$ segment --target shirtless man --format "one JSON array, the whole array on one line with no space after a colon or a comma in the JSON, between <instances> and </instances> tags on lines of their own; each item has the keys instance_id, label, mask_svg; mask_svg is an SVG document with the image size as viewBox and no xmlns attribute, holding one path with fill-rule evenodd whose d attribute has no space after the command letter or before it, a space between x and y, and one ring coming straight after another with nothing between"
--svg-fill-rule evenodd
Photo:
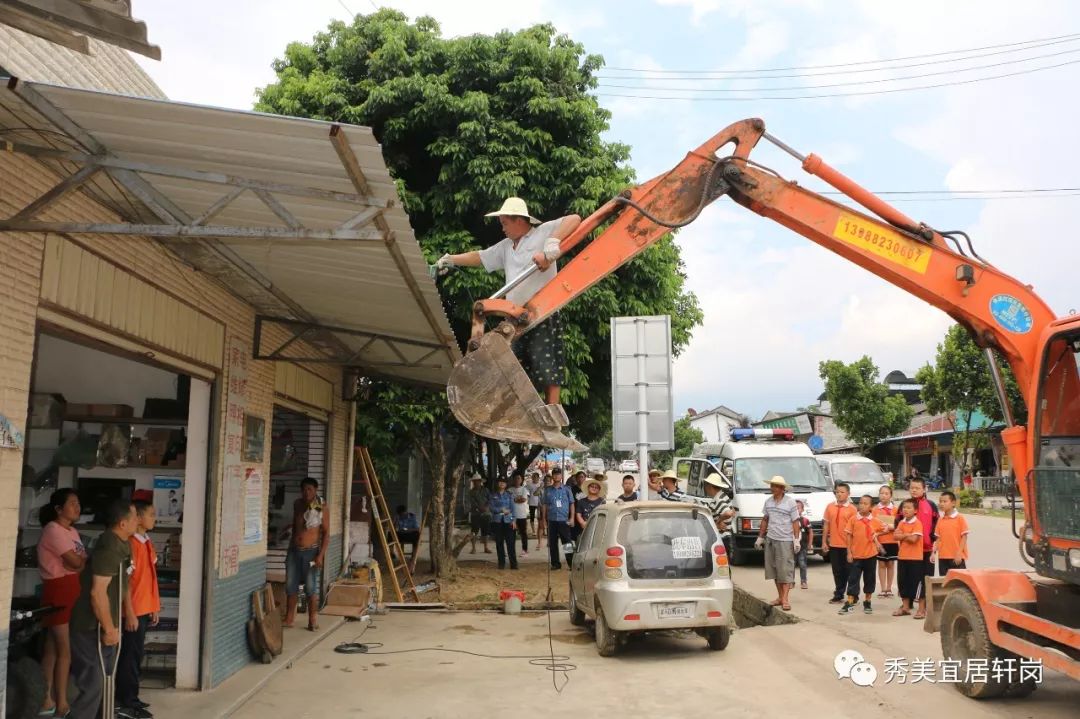
<instances>
[{"instance_id":1,"label":"shirtless man","mask_svg":"<svg viewBox=\"0 0 1080 719\"><path fill-rule=\"evenodd\" d=\"M318 496L318 481L309 477L301 481L301 497L294 502L294 514L292 526L292 536L286 558L286 583L287 609L284 627L290 627L294 624L298 601L299 585L303 583L307 599L309 632L318 630L319 571L322 567L329 540L329 515L324 499Z\"/></svg>"}]
</instances>

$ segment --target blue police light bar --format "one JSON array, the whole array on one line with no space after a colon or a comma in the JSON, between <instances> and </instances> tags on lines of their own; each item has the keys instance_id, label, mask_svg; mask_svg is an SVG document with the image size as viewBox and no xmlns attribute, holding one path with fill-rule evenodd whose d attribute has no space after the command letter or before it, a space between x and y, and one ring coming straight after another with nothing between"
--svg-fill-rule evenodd
<instances>
[{"instance_id":1,"label":"blue police light bar","mask_svg":"<svg viewBox=\"0 0 1080 719\"><path fill-rule=\"evenodd\" d=\"M738 441L750 439L779 439L794 440L794 431L788 428L768 429L740 428L732 428L730 433L732 441Z\"/></svg>"}]
</instances>

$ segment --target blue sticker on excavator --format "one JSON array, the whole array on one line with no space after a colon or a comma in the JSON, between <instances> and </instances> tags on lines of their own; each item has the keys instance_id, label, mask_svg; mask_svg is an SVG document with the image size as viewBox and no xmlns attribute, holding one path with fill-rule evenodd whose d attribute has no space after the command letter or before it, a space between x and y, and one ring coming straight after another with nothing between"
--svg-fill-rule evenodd
<instances>
[{"instance_id":1,"label":"blue sticker on excavator","mask_svg":"<svg viewBox=\"0 0 1080 719\"><path fill-rule=\"evenodd\" d=\"M990 312L998 323L1008 331L1019 334L1025 334L1033 328L1033 319L1030 310L1018 299L1006 294L999 294L992 297L989 304Z\"/></svg>"}]
</instances>

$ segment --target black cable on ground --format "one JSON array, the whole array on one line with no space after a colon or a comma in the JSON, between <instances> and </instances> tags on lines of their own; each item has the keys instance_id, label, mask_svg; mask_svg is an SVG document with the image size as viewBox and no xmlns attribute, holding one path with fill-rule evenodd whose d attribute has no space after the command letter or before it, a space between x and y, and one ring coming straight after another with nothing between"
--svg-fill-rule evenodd
<instances>
[{"instance_id":1,"label":"black cable on ground","mask_svg":"<svg viewBox=\"0 0 1080 719\"><path fill-rule=\"evenodd\" d=\"M380 642L362 643L358 642L369 630L377 628L368 614L366 619L353 621L367 621L368 623L360 633L350 641L341 643L334 647L334 652L344 654L389 655L412 653L429 651L459 654L489 659L527 660L530 665L544 668L551 673L553 686L557 693L561 693L569 682L568 673L576 670L577 666L569 662L570 655L555 655L553 645L553 634L551 618L552 591L551 578L551 565L549 560L547 566L547 592L545 598L549 648L549 655L495 655L443 647L421 647L401 650L371 651L385 646ZM562 673L564 681L560 685L556 678L555 673ZM553 541L549 535L548 542Z\"/></svg>"}]
</instances>

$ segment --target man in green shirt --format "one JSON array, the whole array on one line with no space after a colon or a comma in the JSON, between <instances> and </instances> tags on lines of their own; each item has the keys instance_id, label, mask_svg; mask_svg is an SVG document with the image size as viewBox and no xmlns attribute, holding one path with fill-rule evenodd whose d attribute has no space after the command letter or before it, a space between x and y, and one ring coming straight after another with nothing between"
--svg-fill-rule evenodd
<instances>
[{"instance_id":1,"label":"man in green shirt","mask_svg":"<svg viewBox=\"0 0 1080 719\"><path fill-rule=\"evenodd\" d=\"M70 624L70 639L72 656L71 675L79 691L68 716L72 719L95 719L101 707L104 680L98 652L99 640L107 671L111 672L120 641L121 600L133 617L126 585L132 570L129 540L138 525L134 505L128 500L116 500L108 505L104 514L106 528L95 542L88 564L81 575L82 591L73 608ZM124 596L120 595L120 574L123 572ZM141 709L139 715L143 719L151 715Z\"/></svg>"}]
</instances>

